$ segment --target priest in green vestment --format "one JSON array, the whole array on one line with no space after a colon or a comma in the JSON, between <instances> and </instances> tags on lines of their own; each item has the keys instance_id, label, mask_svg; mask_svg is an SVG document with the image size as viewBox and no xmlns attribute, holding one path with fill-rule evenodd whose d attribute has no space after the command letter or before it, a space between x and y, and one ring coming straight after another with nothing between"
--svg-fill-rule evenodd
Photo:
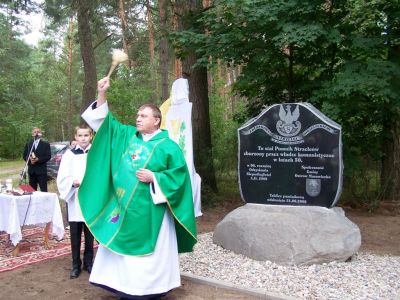
<instances>
[{"instance_id":1,"label":"priest in green vestment","mask_svg":"<svg viewBox=\"0 0 400 300\"><path fill-rule=\"evenodd\" d=\"M106 91L110 85L107 76L98 82L98 100L81 115L97 132L87 159L86 173L79 191L79 202L85 222L101 246L96 257L91 276L90 281L117 293L123 297L146 295L157 295L167 292L181 283L171 283L179 270L179 262L172 264L178 265L178 270L171 270L171 261L177 260L177 252L191 252L196 242L196 228L192 196L191 181L184 157L179 146L168 137L168 132L159 128L161 121L161 113L156 105L150 104L142 105L136 117L136 127L119 123L108 110L106 99ZM171 273L170 278L165 279L163 274L153 279L155 270L149 270L149 265L154 264L154 269L162 268L166 260L164 275ZM112 280L126 272L125 277L137 277L130 283ZM119 270L131 262L134 270ZM141 271L141 258L147 259Z\"/></svg>"}]
</instances>

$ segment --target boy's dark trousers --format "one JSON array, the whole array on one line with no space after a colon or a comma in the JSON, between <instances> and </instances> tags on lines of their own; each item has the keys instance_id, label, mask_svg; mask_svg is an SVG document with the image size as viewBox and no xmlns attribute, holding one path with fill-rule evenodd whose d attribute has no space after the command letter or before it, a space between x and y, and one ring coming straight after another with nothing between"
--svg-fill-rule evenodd
<instances>
[{"instance_id":1,"label":"boy's dark trousers","mask_svg":"<svg viewBox=\"0 0 400 300\"><path fill-rule=\"evenodd\" d=\"M82 230L84 233L85 241L85 245L83 259L83 267L90 272L92 267L93 261L94 252L93 247L94 238L84 222L69 222L70 228L70 234L72 254L72 268L75 269L81 270L81 266L82 262L80 258L80 254L81 242Z\"/></svg>"}]
</instances>

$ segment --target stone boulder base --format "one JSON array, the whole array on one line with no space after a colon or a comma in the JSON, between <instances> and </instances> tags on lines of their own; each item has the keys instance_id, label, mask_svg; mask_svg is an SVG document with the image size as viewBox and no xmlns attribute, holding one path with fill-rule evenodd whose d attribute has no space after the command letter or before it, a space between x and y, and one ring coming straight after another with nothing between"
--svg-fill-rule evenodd
<instances>
[{"instance_id":1,"label":"stone boulder base","mask_svg":"<svg viewBox=\"0 0 400 300\"><path fill-rule=\"evenodd\" d=\"M255 204L247 204L236 209L230 213L216 226L213 237L214 243L239 254L261 261L270 261L283 265L304 265L324 263L335 261L345 261L358 251L361 244L361 235L358 226L345 217L344 210L338 207L328 208L313 206L282 206Z\"/></svg>"}]
</instances>

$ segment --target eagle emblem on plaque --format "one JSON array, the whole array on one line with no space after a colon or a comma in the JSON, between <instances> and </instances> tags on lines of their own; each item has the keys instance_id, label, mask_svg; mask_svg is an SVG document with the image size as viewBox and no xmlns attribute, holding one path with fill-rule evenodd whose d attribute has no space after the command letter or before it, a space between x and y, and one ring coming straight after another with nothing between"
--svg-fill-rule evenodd
<instances>
[{"instance_id":1,"label":"eagle emblem on plaque","mask_svg":"<svg viewBox=\"0 0 400 300\"><path fill-rule=\"evenodd\" d=\"M299 110L299 106L297 105L293 111L292 113L291 109L291 105L286 105L286 110L285 110L283 105L280 105L279 114L280 120L278 120L276 124L276 128L279 134L286 137L289 137L297 135L300 132L301 128L301 124L299 120L298 122L298 119L300 115Z\"/></svg>"},{"instance_id":2,"label":"eagle emblem on plaque","mask_svg":"<svg viewBox=\"0 0 400 300\"><path fill-rule=\"evenodd\" d=\"M307 178L306 181L306 192L309 196L314 197L318 196L320 194L321 190L321 179L317 179Z\"/></svg>"}]
</instances>

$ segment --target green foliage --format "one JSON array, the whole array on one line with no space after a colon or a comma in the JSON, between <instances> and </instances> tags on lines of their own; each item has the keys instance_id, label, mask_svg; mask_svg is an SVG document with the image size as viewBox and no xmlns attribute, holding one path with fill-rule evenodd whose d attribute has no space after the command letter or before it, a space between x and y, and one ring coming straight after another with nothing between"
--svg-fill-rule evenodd
<instances>
[{"instance_id":1,"label":"green foliage","mask_svg":"<svg viewBox=\"0 0 400 300\"><path fill-rule=\"evenodd\" d=\"M223 85L224 81L220 80L215 82L214 83L214 88L211 92L209 99L210 103L210 114L212 138L214 165L217 174L231 173L231 172L236 170L237 162L237 130L238 124L232 119L232 111L229 110L231 98L230 95L221 96L218 92Z\"/></svg>"},{"instance_id":2,"label":"green foliage","mask_svg":"<svg viewBox=\"0 0 400 300\"><path fill-rule=\"evenodd\" d=\"M32 126L40 126L44 132L44 137L51 141L69 139L67 114L69 110L68 103L69 99L67 87L67 58L54 49L58 49L57 41L59 38L54 29L47 32L48 39L41 42L38 48L30 47L19 40L8 37L13 36L12 31L7 25L6 16L0 14L0 28L1 39L0 44L0 70L8 70L0 73L1 82L0 89L0 105L3 116L0 128L2 138L0 144L0 157L14 158L20 157L25 143L30 138ZM80 58L79 52L75 52L75 56L73 70L79 71L72 81L72 108L75 113L73 119L73 126L78 124L81 94L81 84L82 78L79 74Z\"/></svg>"},{"instance_id":3,"label":"green foliage","mask_svg":"<svg viewBox=\"0 0 400 300\"><path fill-rule=\"evenodd\" d=\"M226 188L237 195L237 128L245 121L258 114L264 105L285 102L309 101L342 126L345 164L345 195L372 202L379 194L379 166L384 153L382 145L392 134L388 126L399 118L400 102L400 3L393 0L340 0L336 1L314 0L214 0L212 6L199 15L190 15L192 27L183 32L169 35L180 56L184 57L187 48L196 49L197 65L208 67L213 80L210 96L210 110L214 163L218 178L220 190ZM72 76L70 83L67 74L68 61L66 27L70 16L75 14L77 1L60 1L46 0L44 4L47 14L53 22L46 29L46 38L35 48L28 46L18 39L21 27L15 11L36 9L33 1L11 1L0 5L4 9L0 15L0 107L2 114L0 121L0 157L18 157L33 126L41 126L49 140L70 139L70 129L79 123L84 79L76 23L72 39L73 43ZM151 102L161 105L159 81L155 66L149 66L148 33L141 14L137 10L143 1L131 1L126 8L129 27L126 37L131 46L129 55L134 67L120 66L112 76L112 83L108 95L111 109L121 122L133 124L140 104ZM116 2L91 0L87 3L90 8L90 13L98 79L107 74L110 66L112 48L122 48L122 43ZM216 73L216 63L225 66L241 66L241 71L230 94L219 93L227 82ZM204 202L219 201L220 196L204 189ZM155 38L161 36L155 21ZM72 115L72 125L68 121L68 112ZM71 83L71 96L67 87Z\"/></svg>"},{"instance_id":4,"label":"green foliage","mask_svg":"<svg viewBox=\"0 0 400 300\"><path fill-rule=\"evenodd\" d=\"M110 89L108 93L108 99L112 112L118 119L121 122L129 124L135 124L138 108L145 103L153 103L159 105L162 103L153 98L153 93L151 89L151 69L147 66L136 67L136 68L130 70L122 66L121 66L116 79L112 80Z\"/></svg>"},{"instance_id":5,"label":"green foliage","mask_svg":"<svg viewBox=\"0 0 400 300\"><path fill-rule=\"evenodd\" d=\"M34 122L35 118L32 112L30 103L27 97L31 91L30 87L32 83L32 79L26 71L33 64L29 59L30 51L29 47L19 40L9 38L12 36L12 29L8 27L7 21L4 15L0 14L0 104L0 109L2 113L2 117L0 120L0 133L1 137L0 144L0 157L15 158L20 157L25 142L26 137L30 135L31 130L31 126Z\"/></svg>"},{"instance_id":6,"label":"green foliage","mask_svg":"<svg viewBox=\"0 0 400 300\"><path fill-rule=\"evenodd\" d=\"M9 26L10 15L0 14L0 107L4 117L0 121L0 134L5 138L0 140L0 157L20 157L24 144L29 137L32 126L39 126L44 130L45 138L51 141L72 139L73 128L81 122L80 115L82 107L82 88L84 80L76 20L73 25L74 31L71 36L72 52L71 78L68 77L69 59L68 46L69 38L67 34L68 24L76 9L76 1L48 1L44 3L45 12L53 21L45 27L45 39L41 40L37 48L31 47L16 39L10 37L17 37L19 33ZM122 65L112 76L112 86L109 93L110 103L114 112L123 122L134 123L137 109L143 103L151 102L159 104L160 100L155 84L154 70L149 65L148 45L142 41L147 38L147 31L139 24L134 32L129 32L128 38L133 45L129 56L136 66L130 70ZM100 79L108 72L111 62L111 48L122 48L121 34L119 30L120 22L115 12L116 5L115 1L90 1L89 5L93 11L91 17L97 69ZM132 14L129 21L138 22L136 14ZM133 3L128 9L135 10Z\"/></svg>"},{"instance_id":7,"label":"green foliage","mask_svg":"<svg viewBox=\"0 0 400 300\"><path fill-rule=\"evenodd\" d=\"M283 102L309 101L331 118L342 125L345 166L345 175L349 177L360 176L376 166L367 162L379 162L383 156L382 142L392 134L387 126L398 118L400 94L400 54L398 50L400 43L400 5L399 1L365 0L339 1L266 1L218 0L197 20L198 24L207 28L207 32L200 32L195 28L171 36L175 46L184 54L185 45L190 44L196 48L199 59L196 63L209 66L221 60L229 65L242 65L242 71L234 86L234 91L247 98L245 111L234 112L235 119L242 122L258 114L264 105Z\"/></svg>"}]
</instances>

